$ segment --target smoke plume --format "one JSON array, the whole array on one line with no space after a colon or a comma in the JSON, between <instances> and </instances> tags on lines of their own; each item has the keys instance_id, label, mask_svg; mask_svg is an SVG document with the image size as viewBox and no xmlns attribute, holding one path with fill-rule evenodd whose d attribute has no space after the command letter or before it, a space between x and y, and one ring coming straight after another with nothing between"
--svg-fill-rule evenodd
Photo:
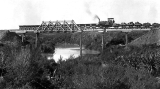
<instances>
[{"instance_id":1,"label":"smoke plume","mask_svg":"<svg viewBox=\"0 0 160 89\"><path fill-rule=\"evenodd\" d=\"M86 2L85 5L85 10L87 14L91 16L92 14L92 12L90 10L90 4Z\"/></svg>"},{"instance_id":2,"label":"smoke plume","mask_svg":"<svg viewBox=\"0 0 160 89\"><path fill-rule=\"evenodd\" d=\"M85 5L84 3L86 13L92 18L93 18L93 20L99 19L97 20L100 21L100 20L99 16L91 12L91 10L92 2L85 2Z\"/></svg>"},{"instance_id":3,"label":"smoke plume","mask_svg":"<svg viewBox=\"0 0 160 89\"><path fill-rule=\"evenodd\" d=\"M94 19L98 19L99 23L100 21L100 19L98 15L96 15L95 14Z\"/></svg>"}]
</instances>

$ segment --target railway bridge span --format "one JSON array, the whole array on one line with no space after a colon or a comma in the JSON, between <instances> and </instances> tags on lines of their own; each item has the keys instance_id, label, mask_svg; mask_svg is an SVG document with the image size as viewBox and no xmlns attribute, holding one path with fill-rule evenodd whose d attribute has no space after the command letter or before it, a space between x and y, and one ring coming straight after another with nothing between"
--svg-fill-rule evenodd
<instances>
[{"instance_id":1,"label":"railway bridge span","mask_svg":"<svg viewBox=\"0 0 160 89\"><path fill-rule=\"evenodd\" d=\"M147 31L152 29L152 28L136 27L115 27L111 26L105 27L95 23L89 24L76 24L74 20L68 20L60 21L56 20L58 21L43 21L41 25L20 25L18 30L11 30L9 31L14 32L18 34L21 34L22 38L22 43L24 40L25 34L30 33L35 33L36 35L35 46L36 48L38 44L38 40L39 34L52 33L58 32L56 33L62 32L66 32L64 33L71 32L80 32L81 36L80 43L80 50L81 48L80 54L82 57L82 38L83 32L91 32L89 31L101 32L102 34L102 51L103 53L104 45L104 33L110 31L119 31L124 32L126 33L125 37L126 41L125 45L127 46L128 42L128 33L132 31Z\"/></svg>"}]
</instances>

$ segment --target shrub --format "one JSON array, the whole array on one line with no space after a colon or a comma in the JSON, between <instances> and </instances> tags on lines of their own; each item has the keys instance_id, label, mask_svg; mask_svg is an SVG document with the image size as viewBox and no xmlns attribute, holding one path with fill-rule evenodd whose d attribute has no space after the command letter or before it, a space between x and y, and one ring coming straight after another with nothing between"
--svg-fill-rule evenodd
<instances>
[{"instance_id":1,"label":"shrub","mask_svg":"<svg viewBox=\"0 0 160 89\"><path fill-rule=\"evenodd\" d=\"M4 47L0 48L2 50L0 50L2 55L0 55L0 61L1 69L3 69L3 73L5 70L6 72L7 73L3 74L4 81L1 84L4 86L0 86L2 88L6 88L11 89L9 88L20 89L27 89L26 86L32 87L38 89L44 87L50 88L50 82L46 77L50 74L51 70L48 66L52 66L53 67L52 71L54 71L54 67L56 67L56 65L50 65L50 63L55 63L51 61L47 61L45 57L44 59L41 55L41 52L40 47L35 49L31 49L28 47L20 49L22 50L17 50L8 46L5 45ZM3 61L1 60L4 59ZM38 84L38 88L37 86ZM52 87L53 89L53 86Z\"/></svg>"}]
</instances>

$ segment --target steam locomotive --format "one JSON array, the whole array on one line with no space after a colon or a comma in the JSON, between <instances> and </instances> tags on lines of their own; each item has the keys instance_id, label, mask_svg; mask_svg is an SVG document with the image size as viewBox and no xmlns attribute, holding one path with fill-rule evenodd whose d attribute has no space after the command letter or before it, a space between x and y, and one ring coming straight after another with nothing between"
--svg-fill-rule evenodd
<instances>
[{"instance_id":1,"label":"steam locomotive","mask_svg":"<svg viewBox=\"0 0 160 89\"><path fill-rule=\"evenodd\" d=\"M109 27L113 27L114 22L115 24L114 18L108 18L108 21L100 21L100 18L99 21L98 26L106 28Z\"/></svg>"}]
</instances>

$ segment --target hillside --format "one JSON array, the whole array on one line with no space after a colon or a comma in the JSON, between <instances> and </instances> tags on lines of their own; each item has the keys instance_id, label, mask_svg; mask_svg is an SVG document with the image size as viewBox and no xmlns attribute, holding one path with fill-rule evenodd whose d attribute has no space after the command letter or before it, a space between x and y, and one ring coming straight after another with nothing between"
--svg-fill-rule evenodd
<instances>
[{"instance_id":1,"label":"hillside","mask_svg":"<svg viewBox=\"0 0 160 89\"><path fill-rule=\"evenodd\" d=\"M21 44L21 37L16 34L16 33L5 30L0 30L0 43L7 44L14 46L17 46Z\"/></svg>"},{"instance_id":2,"label":"hillside","mask_svg":"<svg viewBox=\"0 0 160 89\"><path fill-rule=\"evenodd\" d=\"M155 44L160 45L160 30L158 27L157 29L153 29L151 30L147 33L136 39L129 43L130 46L139 46L146 45Z\"/></svg>"}]
</instances>

